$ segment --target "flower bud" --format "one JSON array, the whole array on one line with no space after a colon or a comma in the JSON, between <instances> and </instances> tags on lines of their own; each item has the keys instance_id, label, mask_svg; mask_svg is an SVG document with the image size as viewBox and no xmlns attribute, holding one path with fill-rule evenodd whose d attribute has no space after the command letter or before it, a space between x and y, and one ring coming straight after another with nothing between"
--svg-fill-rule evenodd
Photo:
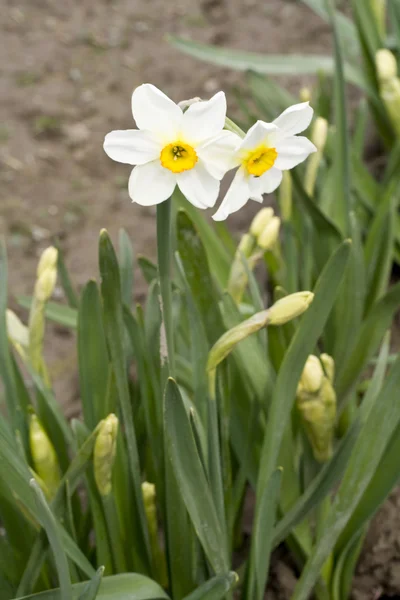
<instances>
[{"instance_id":1,"label":"flower bud","mask_svg":"<svg viewBox=\"0 0 400 600\"><path fill-rule=\"evenodd\" d=\"M326 374L328 378L331 382L333 382L335 373L335 368L334 359L329 355L325 353L324 353L320 355L320 360L324 368Z\"/></svg>"},{"instance_id":2,"label":"flower bud","mask_svg":"<svg viewBox=\"0 0 400 600\"><path fill-rule=\"evenodd\" d=\"M258 238L274 215L274 211L271 207L267 207L261 209L256 215L253 219L250 228L250 232L253 237Z\"/></svg>"},{"instance_id":3,"label":"flower bud","mask_svg":"<svg viewBox=\"0 0 400 600\"><path fill-rule=\"evenodd\" d=\"M396 59L393 53L386 49L381 49L377 51L375 59L376 59L376 64L378 79L382 82L389 80L393 78L397 77L397 64Z\"/></svg>"},{"instance_id":4,"label":"flower bud","mask_svg":"<svg viewBox=\"0 0 400 600\"><path fill-rule=\"evenodd\" d=\"M302 103L303 102L311 102L312 98L311 89L308 87L305 86L300 89L299 97Z\"/></svg>"},{"instance_id":5,"label":"flower bud","mask_svg":"<svg viewBox=\"0 0 400 600\"><path fill-rule=\"evenodd\" d=\"M6 319L7 331L9 339L11 340L13 344L20 346L23 348L27 348L29 344L29 333L28 328L24 325L16 314L12 310L8 309L6 311Z\"/></svg>"},{"instance_id":6,"label":"flower bud","mask_svg":"<svg viewBox=\"0 0 400 600\"><path fill-rule=\"evenodd\" d=\"M300 315L308 309L314 298L314 293L307 291L291 294L279 300L268 309L268 325L280 325L284 324Z\"/></svg>"},{"instance_id":7,"label":"flower bud","mask_svg":"<svg viewBox=\"0 0 400 600\"><path fill-rule=\"evenodd\" d=\"M304 391L309 393L313 393L318 392L322 384L324 373L322 368L321 363L318 357L313 355L309 355L303 370L299 384L299 390Z\"/></svg>"},{"instance_id":8,"label":"flower bud","mask_svg":"<svg viewBox=\"0 0 400 600\"><path fill-rule=\"evenodd\" d=\"M249 258L253 250L254 246L254 241L251 235L245 233L242 237L238 246L238 249L237 256L235 256L235 261L237 257L241 264L242 260L240 254L241 253L247 258Z\"/></svg>"},{"instance_id":9,"label":"flower bud","mask_svg":"<svg viewBox=\"0 0 400 600\"><path fill-rule=\"evenodd\" d=\"M45 270L50 269L54 269L57 267L58 255L58 251L55 247L51 246L44 250L40 258L37 268L37 276L38 278L42 275Z\"/></svg>"},{"instance_id":10,"label":"flower bud","mask_svg":"<svg viewBox=\"0 0 400 600\"><path fill-rule=\"evenodd\" d=\"M258 246L264 250L271 250L274 246L279 238L279 234L281 222L279 217L273 216L264 228L262 232L259 236L257 240Z\"/></svg>"},{"instance_id":11,"label":"flower bud","mask_svg":"<svg viewBox=\"0 0 400 600\"><path fill-rule=\"evenodd\" d=\"M112 489L112 474L116 452L118 428L118 418L113 414L111 414L101 422L95 444L94 449L94 472L96 484L100 494L105 497L110 494Z\"/></svg>"},{"instance_id":12,"label":"flower bud","mask_svg":"<svg viewBox=\"0 0 400 600\"><path fill-rule=\"evenodd\" d=\"M154 484L147 482L142 482L142 490L144 506L148 527L151 549L154 563L156 567L157 577L158 582L164 587L167 587L168 583L167 567L166 564L165 556L160 546L158 534L157 509L156 504L156 489Z\"/></svg>"},{"instance_id":13,"label":"flower bud","mask_svg":"<svg viewBox=\"0 0 400 600\"><path fill-rule=\"evenodd\" d=\"M40 302L47 302L52 295L56 284L57 276L57 270L54 268L48 268L43 271L36 281L34 293L36 299Z\"/></svg>"},{"instance_id":14,"label":"flower bud","mask_svg":"<svg viewBox=\"0 0 400 600\"><path fill-rule=\"evenodd\" d=\"M53 445L47 434L36 415L32 414L30 418L29 433L30 448L32 456L34 468L40 479L44 482L46 489L52 499L60 483L61 474L57 456Z\"/></svg>"},{"instance_id":15,"label":"flower bud","mask_svg":"<svg viewBox=\"0 0 400 600\"><path fill-rule=\"evenodd\" d=\"M328 132L329 125L327 120L321 117L317 117L315 121L312 129L311 140L317 148L318 150L322 151L324 148L327 140Z\"/></svg>"}]
</instances>

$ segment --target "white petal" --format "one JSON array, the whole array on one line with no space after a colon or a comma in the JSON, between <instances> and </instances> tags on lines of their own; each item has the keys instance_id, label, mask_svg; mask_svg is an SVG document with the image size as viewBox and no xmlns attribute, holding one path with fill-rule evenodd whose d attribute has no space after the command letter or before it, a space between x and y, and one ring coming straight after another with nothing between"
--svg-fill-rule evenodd
<instances>
[{"instance_id":1,"label":"white petal","mask_svg":"<svg viewBox=\"0 0 400 600\"><path fill-rule=\"evenodd\" d=\"M274 120L274 124L284 131L285 136L290 136L295 135L305 130L310 125L313 115L313 109L310 107L308 102L297 104L286 109L278 118Z\"/></svg>"},{"instance_id":2,"label":"white petal","mask_svg":"<svg viewBox=\"0 0 400 600\"><path fill-rule=\"evenodd\" d=\"M240 145L240 150L251 150L256 148L260 145L267 142L270 136L278 132L278 129L276 125L262 121L257 121L248 131L245 137L242 141Z\"/></svg>"},{"instance_id":3,"label":"white petal","mask_svg":"<svg viewBox=\"0 0 400 600\"><path fill-rule=\"evenodd\" d=\"M203 162L209 173L214 177L220 180L228 170L232 169L240 163L240 159L235 151L240 144L241 138L232 132L224 131L213 138L204 142L197 147L196 151L199 157Z\"/></svg>"},{"instance_id":4,"label":"white petal","mask_svg":"<svg viewBox=\"0 0 400 600\"><path fill-rule=\"evenodd\" d=\"M182 137L184 141L195 144L205 140L220 133L223 129L225 123L226 111L226 99L225 94L221 91L214 95L210 100L198 102L191 105L186 111L183 116L182 125Z\"/></svg>"},{"instance_id":5,"label":"white petal","mask_svg":"<svg viewBox=\"0 0 400 600\"><path fill-rule=\"evenodd\" d=\"M198 162L194 168L183 172L177 175L177 182L181 191L188 201L198 208L203 209L214 206L219 193L219 181L210 175L201 162Z\"/></svg>"},{"instance_id":6,"label":"white petal","mask_svg":"<svg viewBox=\"0 0 400 600\"><path fill-rule=\"evenodd\" d=\"M212 218L217 221L225 220L229 215L237 211L245 205L252 194L250 189L248 177L245 176L244 170L241 167L237 172L224 198L217 211Z\"/></svg>"},{"instance_id":7,"label":"white petal","mask_svg":"<svg viewBox=\"0 0 400 600\"><path fill-rule=\"evenodd\" d=\"M273 167L265 172L259 179L260 183L260 187L263 193L271 193L277 189L281 182L283 177L282 172L277 167Z\"/></svg>"},{"instance_id":8,"label":"white petal","mask_svg":"<svg viewBox=\"0 0 400 600\"><path fill-rule=\"evenodd\" d=\"M278 169L287 170L296 166L305 160L309 155L317 150L317 149L313 143L305 137L301 136L291 136L293 137L285 138L275 145L278 155L274 166Z\"/></svg>"},{"instance_id":9,"label":"white petal","mask_svg":"<svg viewBox=\"0 0 400 600\"><path fill-rule=\"evenodd\" d=\"M263 195L263 193L261 177L258 177L250 176L248 180L251 194L250 199L260 203L264 202L263 201L262 193Z\"/></svg>"},{"instance_id":10,"label":"white petal","mask_svg":"<svg viewBox=\"0 0 400 600\"><path fill-rule=\"evenodd\" d=\"M157 160L146 164L137 166L132 170L129 181L129 194L133 202L135 202L143 206L148 206L158 204L169 198L173 193L176 183L176 176L170 171L164 168Z\"/></svg>"},{"instance_id":11,"label":"white petal","mask_svg":"<svg viewBox=\"0 0 400 600\"><path fill-rule=\"evenodd\" d=\"M105 137L104 144L104 149L107 155L112 159L119 162L133 165L136 164L142 164L156 159L159 155L162 147L154 134L148 131L132 130L119 130L108 133Z\"/></svg>"},{"instance_id":12,"label":"white petal","mask_svg":"<svg viewBox=\"0 0 400 600\"><path fill-rule=\"evenodd\" d=\"M143 84L134 90L132 97L132 112L138 128L155 132L162 136L163 142L173 141L180 129L183 116L182 110L176 104L157 88L150 84Z\"/></svg>"}]
</instances>

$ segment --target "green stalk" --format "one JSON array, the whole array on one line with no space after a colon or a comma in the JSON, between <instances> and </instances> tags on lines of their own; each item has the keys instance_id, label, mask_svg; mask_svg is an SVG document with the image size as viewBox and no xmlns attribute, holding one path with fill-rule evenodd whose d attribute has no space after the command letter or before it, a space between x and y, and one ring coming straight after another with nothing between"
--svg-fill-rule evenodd
<instances>
[{"instance_id":1,"label":"green stalk","mask_svg":"<svg viewBox=\"0 0 400 600\"><path fill-rule=\"evenodd\" d=\"M158 268L160 285L162 317L166 343L166 356L161 356L161 360L166 359L168 363L168 375L174 378L175 374L174 339L173 332L172 301L170 272L171 256L171 209L172 207L171 198L157 205L157 242ZM161 353L163 353L162 342L163 344L163 335L161 341Z\"/></svg>"},{"instance_id":2,"label":"green stalk","mask_svg":"<svg viewBox=\"0 0 400 600\"><path fill-rule=\"evenodd\" d=\"M127 572L127 567L124 554L119 522L114 497L112 493L102 497L102 501L108 532L113 559L114 566L116 574Z\"/></svg>"}]
</instances>

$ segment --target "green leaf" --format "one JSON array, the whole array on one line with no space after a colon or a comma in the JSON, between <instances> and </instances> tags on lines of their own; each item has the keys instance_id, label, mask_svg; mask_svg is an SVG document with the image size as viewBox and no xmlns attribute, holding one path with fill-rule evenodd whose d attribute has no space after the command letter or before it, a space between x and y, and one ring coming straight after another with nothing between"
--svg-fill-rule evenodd
<instances>
[{"instance_id":1,"label":"green leaf","mask_svg":"<svg viewBox=\"0 0 400 600\"><path fill-rule=\"evenodd\" d=\"M264 590L268 575L271 554L273 546L273 528L275 523L282 475L282 469L280 468L272 474L271 478L265 488L264 493L259 506L259 527L253 529L251 554L250 573L248 581L248 597L261 599L264 598Z\"/></svg>"},{"instance_id":2,"label":"green leaf","mask_svg":"<svg viewBox=\"0 0 400 600\"><path fill-rule=\"evenodd\" d=\"M119 232L119 261L121 284L121 291L123 303L128 307L132 305L133 286L134 278L133 280L134 270L134 255L132 245L129 237L125 229L121 229Z\"/></svg>"},{"instance_id":3,"label":"green leaf","mask_svg":"<svg viewBox=\"0 0 400 600\"><path fill-rule=\"evenodd\" d=\"M151 555L149 538L146 521L141 486L141 475L138 451L125 365L124 342L124 332L122 302L120 276L118 262L110 239L106 230L101 230L99 246L99 263L102 280L101 285L101 290L103 302L103 320L113 368L115 375L121 411L122 412L128 451L128 457L134 493L133 495L136 514L137 529L139 538L136 543L143 549L143 557L144 563L140 568L149 571L151 563Z\"/></svg>"},{"instance_id":4,"label":"green leaf","mask_svg":"<svg viewBox=\"0 0 400 600\"><path fill-rule=\"evenodd\" d=\"M191 41L177 36L170 35L166 38L174 47L195 58L211 63L241 71L252 70L259 73L271 75L288 75L315 74L322 71L328 74L334 73L335 69L334 61L329 56L309 55L285 55L263 54L241 51ZM356 85L362 89L366 87L362 77L356 68L346 65L345 72L347 81Z\"/></svg>"},{"instance_id":5,"label":"green leaf","mask_svg":"<svg viewBox=\"0 0 400 600\"><path fill-rule=\"evenodd\" d=\"M93 430L99 421L107 416L106 400L108 379L110 374L107 346L102 317L102 311L100 295L95 281L89 281L84 288L81 295L78 314L78 358L80 389L84 419L88 428Z\"/></svg>"},{"instance_id":6,"label":"green leaf","mask_svg":"<svg viewBox=\"0 0 400 600\"><path fill-rule=\"evenodd\" d=\"M365 366L376 351L387 329L390 327L393 316L400 304L400 284L395 284L387 293L384 297L379 300L371 310L362 325L354 341L346 364L341 374L339 374L335 387L339 401L343 403L348 395L354 387Z\"/></svg>"},{"instance_id":7,"label":"green leaf","mask_svg":"<svg viewBox=\"0 0 400 600\"><path fill-rule=\"evenodd\" d=\"M96 600L168 600L168 597L159 585L150 579L140 574L123 574L104 578L101 583L98 595ZM18 598L15 600L61 600L60 590L52 590ZM73 591L72 596L72 600L78 600L88 583L79 583L72 586Z\"/></svg>"},{"instance_id":8,"label":"green leaf","mask_svg":"<svg viewBox=\"0 0 400 600\"><path fill-rule=\"evenodd\" d=\"M157 267L154 263L144 256L138 255L137 260L139 266L141 270L143 276L147 283L149 284L154 280L158 278L158 272Z\"/></svg>"},{"instance_id":9,"label":"green leaf","mask_svg":"<svg viewBox=\"0 0 400 600\"><path fill-rule=\"evenodd\" d=\"M60 325L73 329L77 328L77 310L68 306L53 302L47 302L45 309L45 316L50 320ZM19 305L26 309L30 309L32 302L32 297L28 296L18 296L17 299Z\"/></svg>"},{"instance_id":10,"label":"green leaf","mask_svg":"<svg viewBox=\"0 0 400 600\"><path fill-rule=\"evenodd\" d=\"M226 596L226 594L232 590L238 581L238 575L234 572L230 572L225 575L217 576L206 582L193 592L184 598L184 600L223 600Z\"/></svg>"},{"instance_id":11,"label":"green leaf","mask_svg":"<svg viewBox=\"0 0 400 600\"><path fill-rule=\"evenodd\" d=\"M81 594L78 600L96 600L100 585L103 577L104 571L104 567L100 567L92 579L87 585Z\"/></svg>"},{"instance_id":12,"label":"green leaf","mask_svg":"<svg viewBox=\"0 0 400 600\"><path fill-rule=\"evenodd\" d=\"M202 318L207 334L210 343L213 343L223 333L223 327L221 318L218 307L217 295L215 289L214 282L211 276L205 249L202 241L192 221L186 212L179 210L177 217L177 238L179 255L183 266L187 281L189 285L196 305Z\"/></svg>"},{"instance_id":13,"label":"green leaf","mask_svg":"<svg viewBox=\"0 0 400 600\"><path fill-rule=\"evenodd\" d=\"M166 444L167 449L182 496L198 537L214 570L218 574L224 574L228 569L228 559L226 555L224 538L212 496L196 446L189 419L180 392L174 380L169 379L166 386L164 411Z\"/></svg>"},{"instance_id":14,"label":"green leaf","mask_svg":"<svg viewBox=\"0 0 400 600\"><path fill-rule=\"evenodd\" d=\"M400 358L392 367L384 386L369 414L355 445L339 489L336 495L331 509L324 525L324 529L304 569L294 594L293 600L306 600L318 579L321 569L342 532L347 525L353 513L370 483L384 455L388 439L391 439L400 423L400 403L394 402L400 385Z\"/></svg>"},{"instance_id":15,"label":"green leaf","mask_svg":"<svg viewBox=\"0 0 400 600\"><path fill-rule=\"evenodd\" d=\"M53 514L45 499L44 495L36 480L32 479L30 484L35 496L37 510L40 521L46 532L50 545L52 549L57 570L60 587L60 600L70 600L72 595L72 587L67 559L60 534Z\"/></svg>"},{"instance_id":16,"label":"green leaf","mask_svg":"<svg viewBox=\"0 0 400 600\"><path fill-rule=\"evenodd\" d=\"M349 215L351 210L350 179L350 169L349 150L350 146L348 130L344 74L341 45L339 37L335 14L333 7L332 0L326 0L326 8L328 12L333 33L335 54L335 65L334 92L335 100L334 104L335 108L335 119L336 129L334 155L335 183L336 194L335 203L335 208L336 222L344 235L349 235L350 231Z\"/></svg>"},{"instance_id":17,"label":"green leaf","mask_svg":"<svg viewBox=\"0 0 400 600\"><path fill-rule=\"evenodd\" d=\"M57 240L54 246L58 249L57 262L57 272L60 279L62 287L68 301L69 306L75 310L78 306L78 297L72 283L65 263L64 258L63 252L59 242Z\"/></svg>"}]
</instances>

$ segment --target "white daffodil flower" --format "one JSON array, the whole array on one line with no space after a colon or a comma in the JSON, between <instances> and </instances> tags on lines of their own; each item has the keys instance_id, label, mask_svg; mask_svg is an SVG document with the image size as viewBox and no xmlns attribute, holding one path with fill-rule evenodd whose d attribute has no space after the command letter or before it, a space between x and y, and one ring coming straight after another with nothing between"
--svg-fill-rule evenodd
<instances>
[{"instance_id":1,"label":"white daffodil flower","mask_svg":"<svg viewBox=\"0 0 400 600\"><path fill-rule=\"evenodd\" d=\"M129 195L133 201L143 206L159 204L169 198L177 184L185 197L195 206L202 209L214 206L218 196L220 181L227 170L233 168L233 151L241 139L235 134L223 130L225 124L226 108L226 100L224 92L218 92L210 100L192 103L185 112L162 92L151 84L144 84L135 89L132 96L132 111L138 129L118 131L113 131L105 136L104 149L108 156L116 161L134 165L129 181Z\"/></svg>"},{"instance_id":2,"label":"white daffodil flower","mask_svg":"<svg viewBox=\"0 0 400 600\"><path fill-rule=\"evenodd\" d=\"M312 119L313 109L306 102L289 107L272 123L258 121L250 128L245 137L239 144L235 151L234 162L239 168L226 195L212 219L219 221L224 220L232 213L236 212L246 204L249 198L262 203L262 194L273 192L280 184L282 180L282 171L291 169L306 159L317 148L305 137L296 135L308 127Z\"/></svg>"}]
</instances>

